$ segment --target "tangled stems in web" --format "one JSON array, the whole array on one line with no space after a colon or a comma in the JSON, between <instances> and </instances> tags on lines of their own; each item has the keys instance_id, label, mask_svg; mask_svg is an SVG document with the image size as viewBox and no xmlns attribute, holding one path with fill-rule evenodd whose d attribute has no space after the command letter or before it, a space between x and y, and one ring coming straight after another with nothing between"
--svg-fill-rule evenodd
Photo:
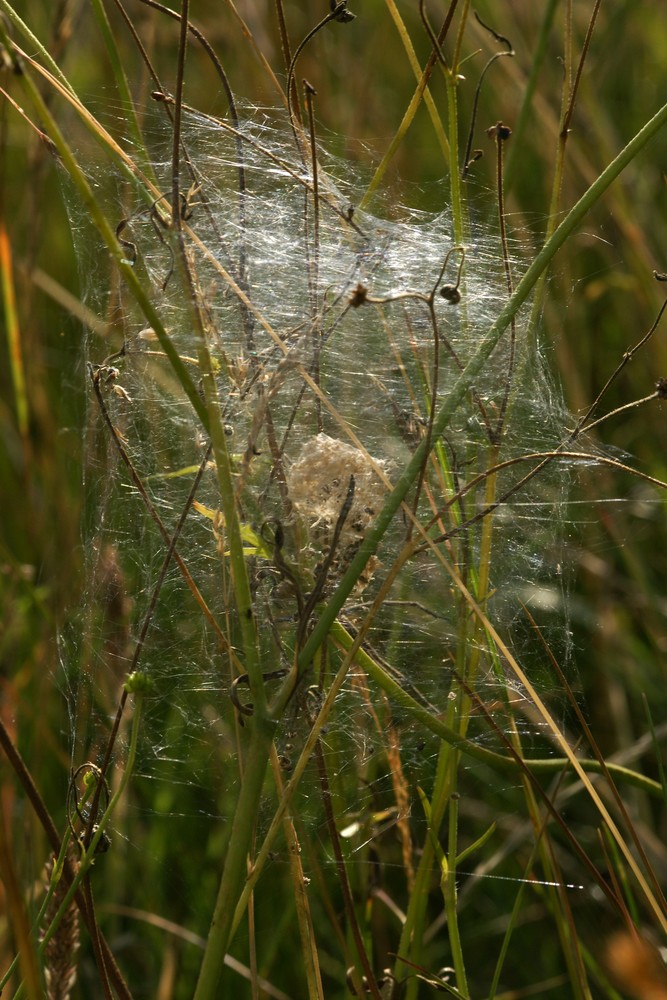
<instances>
[{"instance_id":1,"label":"tangled stems in web","mask_svg":"<svg viewBox=\"0 0 667 1000\"><path fill-rule=\"evenodd\" d=\"M391 220L356 211L356 180L341 163L321 152L316 165L283 124L257 112L236 127L190 111L183 125L185 149L181 218L192 285L204 326L230 457L261 659L289 671L319 612L356 559L359 570L339 611L354 626L408 540L417 540L374 616L372 632L401 675L416 675L427 703L443 697L442 661L456 663L463 677L460 596L440 566L442 552L475 599L504 627L518 616L519 601L537 600L551 609L561 654L568 655L566 594L558 527L567 515L566 482L575 464L595 458L566 448L568 420L534 343L517 322L515 343L502 339L445 427L433 429L438 400L447 399L507 300L507 269L520 274L522 263L496 235L473 231L465 249L454 244L446 210L433 218L396 208ZM94 373L135 483L148 484L154 525L189 504L167 586L177 588L187 550L188 585L211 623L231 584L207 585L216 548L226 562L228 536L210 458L188 401L175 382L154 333L129 306L120 323L122 345ZM148 205L126 213L116 223L117 237L137 273L151 282L162 321L183 363L196 374L198 346L160 193ZM150 553L160 554L147 523L119 531L116 522L105 540L101 531L90 543L93 563L121 550L139 583L155 574ZM389 522L377 551L357 555L397 476L419 450L425 456L396 516ZM215 626L204 658L204 677L190 682L201 693L219 685L216 648L228 659L229 684L244 671L233 653L237 641ZM504 677L501 663L474 628L467 645L474 682L495 684ZM160 635L174 632L173 605L152 620L155 671L179 676L188 653L170 645L169 668L160 654ZM119 485L112 476L101 502L113 510ZM170 163L157 160L154 173L167 189ZM197 495L188 499L189 475L200 465Z\"/></svg>"},{"instance_id":2,"label":"tangled stems in web","mask_svg":"<svg viewBox=\"0 0 667 1000\"><path fill-rule=\"evenodd\" d=\"M303 512L317 505L294 480L293 468L319 462L318 441L334 449L349 448L358 497L364 475L375 484L368 502L354 501L341 532L363 536L393 478L428 434L436 401L447 396L505 299L502 258L494 238L471 239L465 257L453 247L446 212L430 220L412 213L388 222L354 211L354 180L330 180L340 164L320 158L317 207L312 204L312 170L291 153L289 135L266 119L250 121L239 129L244 157L239 161L239 135L228 127L194 115L187 128L192 193L183 219L228 433L245 529L256 533L265 563L255 554L254 594L273 619L272 592L293 589L293 605L310 592L317 566L331 555L339 571L353 553L353 543L344 542L344 553L330 553L332 532L343 505L350 474L312 488L330 492L324 520ZM153 332L131 313L124 318L122 355L101 378L111 406L120 413L121 429L141 411L153 432L142 436L133 461L140 477L187 468L198 460L197 429L186 401L175 391ZM413 517L433 516L464 482L484 470L508 376L508 353L501 345L451 424L435 443L437 459L424 467L423 485L412 499ZM119 237L138 271L143 268L158 291L161 316L182 359L193 365L197 351L187 306L173 267L169 234L156 219L158 202L118 219ZM512 388L513 419L502 429L505 453L542 450L558 443L563 417L536 355L526 357ZM458 502L453 517L464 522L480 496ZM242 198L230 198L241 165L247 180ZM533 515L550 519L549 505L557 498L546 489L545 507L533 506ZM398 543L405 528L395 524L387 539L388 551ZM299 582L280 579L274 552ZM525 519L508 532L510 547L525 533ZM465 543L471 557L480 539L468 538Z\"/></svg>"},{"instance_id":3,"label":"tangled stems in web","mask_svg":"<svg viewBox=\"0 0 667 1000\"><path fill-rule=\"evenodd\" d=\"M440 737L472 750L499 748L504 727L530 751L549 743L558 724L547 714L536 719L531 692L511 663L531 637L521 606L531 604L546 614L546 632L561 661L570 652L562 532L570 520L567 479L599 458L581 444L582 423L574 432L520 315L464 389L460 387L508 302L508 271L520 277L523 265L508 241L473 227L465 247L455 244L447 211L431 217L396 208L387 219L357 210L357 182L339 162L322 152L316 165L285 125L257 113L235 127L192 112L184 122L183 202L180 218L186 256L180 261L172 230L160 211L170 163L155 159L156 186L149 201L117 212L116 233L131 269L151 286L162 324L194 383L203 376L223 434L250 603L235 601L229 518L221 503L219 471L190 400L173 373L156 332L128 302L118 320L119 343L92 363L93 383L110 433L91 440L91 473L100 462L107 473L90 525L91 593L117 565L134 599L116 646L101 629L93 639L100 668L134 658L128 618L142 620L140 661L155 683L151 710L145 712L140 774L152 777L181 768L188 783L205 789L209 773L196 749L202 741L202 720L213 718L232 759L239 725L253 725L261 708L241 632L251 622L260 680L274 720L280 767L298 769L302 810L313 809L314 826L328 823L314 803L306 767L309 725L328 726L325 764L349 813L371 813L377 800L397 802L408 874L412 869L403 769L416 773L440 754ZM113 705L114 679L101 671L93 680L94 697L78 695L73 723L81 734L81 706ZM476 698L497 704L507 720L495 729L474 706ZM145 516L127 520L128 485ZM511 633L513 653L495 640L498 630ZM391 746L400 742L400 769ZM192 322L193 298L201 325ZM554 686L543 672L536 683ZM232 696L221 706L220 689Z\"/></svg>"}]
</instances>

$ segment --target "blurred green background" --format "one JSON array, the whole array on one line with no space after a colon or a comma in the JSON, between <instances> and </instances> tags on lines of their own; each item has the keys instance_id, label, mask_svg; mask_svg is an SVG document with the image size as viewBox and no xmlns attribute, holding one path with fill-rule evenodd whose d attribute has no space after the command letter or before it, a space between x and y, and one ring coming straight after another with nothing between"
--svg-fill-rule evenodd
<instances>
[{"instance_id":1,"label":"blurred green background","mask_svg":"<svg viewBox=\"0 0 667 1000\"><path fill-rule=\"evenodd\" d=\"M81 523L87 396L83 331L76 304L89 282L78 269L57 166L48 149L7 100L0 98L0 220L6 237L4 303L11 264L19 329L11 331L3 310L0 374L0 673L3 713L54 816L63 819L70 745L69 718L61 690L58 638L80 605L85 584ZM667 525L663 493L609 469L582 476L576 487L583 514L568 538L575 679L596 739L607 754L630 747L647 729L644 695L657 726L664 722L667 703ZM548 280L537 336L572 412L579 413L593 400L622 357L651 328L667 288L654 280L653 271L667 270L667 134L660 135L622 175L557 258ZM486 150L467 181L474 226L486 227L495 214L493 146L484 131L500 120L514 129L508 168L507 213L512 236L529 261L546 229L558 138L562 80L575 72L593 3L480 2L476 8L482 20L511 41L516 55L496 61L481 88L474 147ZM633 5L602 3L581 79L567 144L560 210L567 209L660 105L667 90L667 19L656 0L637 0ZM339 156L358 160L369 176L388 146L414 92L415 80L388 1L349 0L357 20L322 31L300 58L297 75L314 84L321 141ZM110 125L122 128L111 70L93 11L87 2L28 0L17 8L48 47L82 98ZM384 197L390 202L438 213L447 195L447 167L426 110L422 104L387 174ZM192 3L191 16L217 51L240 105L273 106L279 98L254 48L244 36L231 4ZM607 452L662 480L667 477L664 402L624 413L599 429ZM667 372L667 326L629 364L604 403L608 409L647 395ZM126 6L167 91L173 90L177 29L172 19L132 1ZM460 125L464 145L477 80L489 56L501 47L471 16L463 44ZM237 0L237 8L252 32L257 48L284 81L285 73L275 7L269 0ZM187 103L215 116L226 112L219 79L195 42L190 43L185 96ZM138 107L148 106L153 85L120 15L110 3L108 13ZM284 3L292 48L328 9L327 3ZM396 2L422 67L432 50L414 2ZM545 50L520 132L516 130L544 18L553 9ZM79 130L63 101L43 88L64 130ZM15 825L29 831L30 855L43 855L39 834L26 812ZM0 85L23 106L20 81L5 67ZM445 87L436 71L430 82L435 103L445 109ZM664 811L647 818L657 842L666 834ZM433 1L426 5L433 25L439 26L447 5ZM184 823L183 840L193 837L192 821ZM185 886L164 888L166 893L193 891Z\"/></svg>"}]
</instances>

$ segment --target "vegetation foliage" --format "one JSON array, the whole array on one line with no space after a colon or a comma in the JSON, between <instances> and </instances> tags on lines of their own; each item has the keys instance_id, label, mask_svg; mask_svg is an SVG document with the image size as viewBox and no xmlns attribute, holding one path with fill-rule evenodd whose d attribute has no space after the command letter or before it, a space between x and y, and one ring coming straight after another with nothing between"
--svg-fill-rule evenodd
<instances>
[{"instance_id":1,"label":"vegetation foliage","mask_svg":"<svg viewBox=\"0 0 667 1000\"><path fill-rule=\"evenodd\" d=\"M414 999L440 994L473 1000L527 997L665 998L665 851L665 460L661 444L665 397L665 122L660 83L667 28L655 4L552 0L539 5L438 0L289 4L283 0L231 0L212 8L151 0L0 4L2 163L0 233L3 325L0 566L1 626L0 983L6 996L210 998L219 996Z\"/></svg>"}]
</instances>

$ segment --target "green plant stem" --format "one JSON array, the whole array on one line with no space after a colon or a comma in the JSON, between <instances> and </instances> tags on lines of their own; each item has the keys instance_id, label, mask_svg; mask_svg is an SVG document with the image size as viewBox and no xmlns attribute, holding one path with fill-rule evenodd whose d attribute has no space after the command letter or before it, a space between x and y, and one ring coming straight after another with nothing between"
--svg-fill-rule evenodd
<instances>
[{"instance_id":1,"label":"green plant stem","mask_svg":"<svg viewBox=\"0 0 667 1000\"><path fill-rule=\"evenodd\" d=\"M450 190L454 243L462 246L465 242L466 225L464 204L462 199L461 177L458 159L459 155L458 144L458 90L455 70L447 73L447 95L450 142Z\"/></svg>"},{"instance_id":2,"label":"green plant stem","mask_svg":"<svg viewBox=\"0 0 667 1000\"><path fill-rule=\"evenodd\" d=\"M181 385L206 431L211 435L223 508L229 540L232 574L246 660L244 664L249 676L257 717L265 713L265 704L252 605L238 517L236 513L233 479L211 362L201 322L199 322L199 355L205 398L204 402L149 298L131 266L124 261L121 247L86 178L30 76L24 73L23 79L37 110L69 173L89 214L118 265L131 291L155 333ZM265 765L268 758L268 745L260 741L265 753Z\"/></svg>"},{"instance_id":3,"label":"green plant stem","mask_svg":"<svg viewBox=\"0 0 667 1000\"><path fill-rule=\"evenodd\" d=\"M465 997L469 997L463 952L458 922L457 903L457 883L458 821L458 804L456 788L456 781L458 770L459 755L455 750L450 756L450 766L452 789L450 793L448 807L448 856L442 865L441 886L445 905L448 935L456 977L457 988Z\"/></svg>"},{"instance_id":4,"label":"green plant stem","mask_svg":"<svg viewBox=\"0 0 667 1000\"><path fill-rule=\"evenodd\" d=\"M306 889L306 880L301 859L301 849L291 810L286 808L283 818L283 829L288 851L296 914L301 943L301 951L309 1000L324 1000L316 937ZM271 763L277 792L282 797L284 793L284 784L277 753L274 745L271 749Z\"/></svg>"},{"instance_id":5,"label":"green plant stem","mask_svg":"<svg viewBox=\"0 0 667 1000\"><path fill-rule=\"evenodd\" d=\"M518 166L524 148L523 139L532 109L532 101L536 90L538 78L546 56L549 38L556 10L561 0L549 0L545 8L538 38L533 53L529 75L523 91L522 103L516 121L513 126L513 136L506 160L504 175L504 186L506 195L511 191Z\"/></svg>"},{"instance_id":6,"label":"green plant stem","mask_svg":"<svg viewBox=\"0 0 667 1000\"><path fill-rule=\"evenodd\" d=\"M411 894L399 943L394 970L395 977L400 980L409 974L409 967L401 961L401 955L418 964L421 962L428 897L432 882L434 861L438 850L438 861L443 859L438 837L450 797L452 770L450 766L451 750L449 744L443 742L440 748L430 803L424 792L420 793L430 835L425 838L416 876L414 888ZM416 1000L419 990L419 981L410 976L406 986L406 1000Z\"/></svg>"},{"instance_id":7,"label":"green plant stem","mask_svg":"<svg viewBox=\"0 0 667 1000\"><path fill-rule=\"evenodd\" d=\"M218 986L224 963L224 959L231 937L235 909L245 876L248 853L256 821L258 805L268 764L275 726L265 719L254 718L252 722L253 729L244 768L243 780L229 840L229 845L202 964L194 995L192 1000L214 1000L219 997Z\"/></svg>"},{"instance_id":8,"label":"green plant stem","mask_svg":"<svg viewBox=\"0 0 667 1000\"><path fill-rule=\"evenodd\" d=\"M8 20L30 44L31 49L38 54L44 63L67 91L74 96L75 92L71 85L44 45L39 40L17 13L15 9L5 0L0 0L0 9L6 16ZM3 38L3 43L11 52L11 43Z\"/></svg>"},{"instance_id":9,"label":"green plant stem","mask_svg":"<svg viewBox=\"0 0 667 1000\"><path fill-rule=\"evenodd\" d=\"M398 704L410 717L438 736L447 744L469 757L487 765L502 774L516 772L518 765L516 759L493 752L462 735L456 730L421 705L392 677L363 650L359 649L354 656L357 662L389 697L394 704ZM606 767L613 776L645 791L655 797L662 797L662 789L659 783L621 765L607 763ZM528 759L524 758L523 763L531 773L549 775L557 774L571 767L570 761L563 758L550 758ZM342 624L335 622L330 629L331 637L345 649L351 649L353 639ZM604 774L600 761L593 759L583 759L578 762L586 773Z\"/></svg>"},{"instance_id":10,"label":"green plant stem","mask_svg":"<svg viewBox=\"0 0 667 1000\"><path fill-rule=\"evenodd\" d=\"M212 361L207 343L207 326L201 305L201 296L185 249L180 211L179 178L180 131L184 66L188 33L189 0L183 0L181 10L179 56L174 112L174 137L172 153L172 212L179 245L179 256L184 283L190 297L204 397L224 517L232 579L244 655L244 665L248 675L253 704L253 715L249 749L243 770L241 789L237 803L215 907L194 998L212 998L216 996L230 936L235 905L247 870L247 860L256 818L256 811L265 775L275 728L268 718L252 599L236 502L235 489Z\"/></svg>"},{"instance_id":11,"label":"green plant stem","mask_svg":"<svg viewBox=\"0 0 667 1000\"><path fill-rule=\"evenodd\" d=\"M419 965L422 961L421 949L423 942L429 887L431 883L435 857L441 869L441 888L444 900L446 891L450 893L449 904L446 900L447 930L458 982L465 982L465 971L456 918L455 898L456 885L446 885L447 861L440 845L440 831L455 792L461 752L453 743L443 740L439 748L435 778L430 803L424 793L420 793L428 824L429 835L425 840L419 864L417 877L422 891L411 893L398 951L399 955L408 957ZM464 696L463 691L458 691L454 700L448 698L443 721L450 730L465 738L469 712L462 711ZM469 643L468 638L469 616L461 601L457 637L457 669L465 674ZM456 852L451 850L452 837L456 842L458 812L449 810L449 826L450 854L455 858ZM418 981L412 977L408 981L405 1000L416 1000L418 993ZM397 958L394 974L401 979L409 972ZM450 906L452 890L454 894L454 908ZM458 731L454 728L458 719Z\"/></svg>"},{"instance_id":12,"label":"green plant stem","mask_svg":"<svg viewBox=\"0 0 667 1000\"><path fill-rule=\"evenodd\" d=\"M315 758L320 780L323 804L341 892L343 899L349 928L357 955L366 980L366 991L376 1000L382 1000L378 985L375 979L356 915L355 905L339 836L332 804L332 795L321 740L318 740L315 747Z\"/></svg>"},{"instance_id":13,"label":"green plant stem","mask_svg":"<svg viewBox=\"0 0 667 1000\"><path fill-rule=\"evenodd\" d=\"M422 100L427 102L435 133L446 163L450 164L450 148L447 136L435 106L431 107L432 99L427 85L434 67L439 57L437 49L433 49L421 74L417 76L418 81L417 86L399 125L376 170L359 204L360 210L367 207L374 193L380 185L388 168L410 127ZM389 8L407 53L411 50L411 44L405 25L393 4ZM443 42L450 24L453 11L450 10L437 40L438 46Z\"/></svg>"},{"instance_id":14,"label":"green plant stem","mask_svg":"<svg viewBox=\"0 0 667 1000\"><path fill-rule=\"evenodd\" d=\"M102 0L93 0L93 8L108 54L117 88L121 101L126 123L133 141L133 147L141 163L142 170L155 182L155 176L153 166L145 144L124 66L118 48L113 30L111 26Z\"/></svg>"},{"instance_id":15,"label":"green plant stem","mask_svg":"<svg viewBox=\"0 0 667 1000\"><path fill-rule=\"evenodd\" d=\"M348 654L329 691L317 720L307 740L255 862L253 869L238 900L229 936L230 940L240 923L254 885L270 852L285 811L309 760L316 740L343 683L352 659L357 662L389 697L393 703L403 708L410 717L443 740L433 796L435 822L441 824L448 796L448 763L450 747L454 747L470 758L475 759L501 774L515 774L520 765L515 758L494 753L468 739L433 715L416 701L366 653L339 622L335 622L331 629L330 638ZM399 954L407 954L411 938L418 936L419 915L412 905L425 898L433 860L431 854L427 863L420 863ZM607 764L606 769L616 778L659 798L663 791L658 783L620 765ZM570 768L570 762L561 758L525 760L523 765L534 774L561 774ZM578 762L584 772L604 773L598 760L583 760ZM427 842L422 858L431 850ZM408 997L413 982L408 982Z\"/></svg>"},{"instance_id":16,"label":"green plant stem","mask_svg":"<svg viewBox=\"0 0 667 1000\"><path fill-rule=\"evenodd\" d=\"M571 1L566 10L565 51L564 62L562 102L551 199L545 238L545 243L549 239L555 225L562 187L565 163L565 154L570 132L570 126L584 63L588 51L593 30L599 9L600 0L596 0L574 81L572 81L572 14ZM531 325L535 323L541 309L546 276L546 270L537 284L532 310Z\"/></svg>"},{"instance_id":17,"label":"green plant stem","mask_svg":"<svg viewBox=\"0 0 667 1000\"><path fill-rule=\"evenodd\" d=\"M408 31L394 0L385 0L386 6L398 32L408 60L415 76L417 83L417 89L409 107L416 107L423 100L429 113L436 136L444 156L448 156L449 144L433 97L428 87L428 78L437 58L435 54L431 55L424 70L422 70ZM393 142L391 148L395 150L397 144L396 139L400 141L412 119L406 115Z\"/></svg>"},{"instance_id":18,"label":"green plant stem","mask_svg":"<svg viewBox=\"0 0 667 1000\"><path fill-rule=\"evenodd\" d=\"M254 859L254 867L246 882L236 907L231 934L235 933L240 923L259 875L267 860L283 819L298 785L314 752L316 743L329 717L354 658L348 654L343 662L330 686L323 704L317 715L282 796L260 849ZM350 641L350 649L352 642L351 637L346 633Z\"/></svg>"}]
</instances>

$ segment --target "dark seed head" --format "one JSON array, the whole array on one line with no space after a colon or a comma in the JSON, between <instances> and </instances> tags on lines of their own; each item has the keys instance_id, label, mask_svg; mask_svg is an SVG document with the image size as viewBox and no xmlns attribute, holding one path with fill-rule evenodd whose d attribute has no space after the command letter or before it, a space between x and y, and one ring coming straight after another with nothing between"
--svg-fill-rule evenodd
<instances>
[{"instance_id":1,"label":"dark seed head","mask_svg":"<svg viewBox=\"0 0 667 1000\"><path fill-rule=\"evenodd\" d=\"M455 305L459 303L461 299L461 295L457 286L447 284L442 286L440 289L440 295L451 305Z\"/></svg>"}]
</instances>

